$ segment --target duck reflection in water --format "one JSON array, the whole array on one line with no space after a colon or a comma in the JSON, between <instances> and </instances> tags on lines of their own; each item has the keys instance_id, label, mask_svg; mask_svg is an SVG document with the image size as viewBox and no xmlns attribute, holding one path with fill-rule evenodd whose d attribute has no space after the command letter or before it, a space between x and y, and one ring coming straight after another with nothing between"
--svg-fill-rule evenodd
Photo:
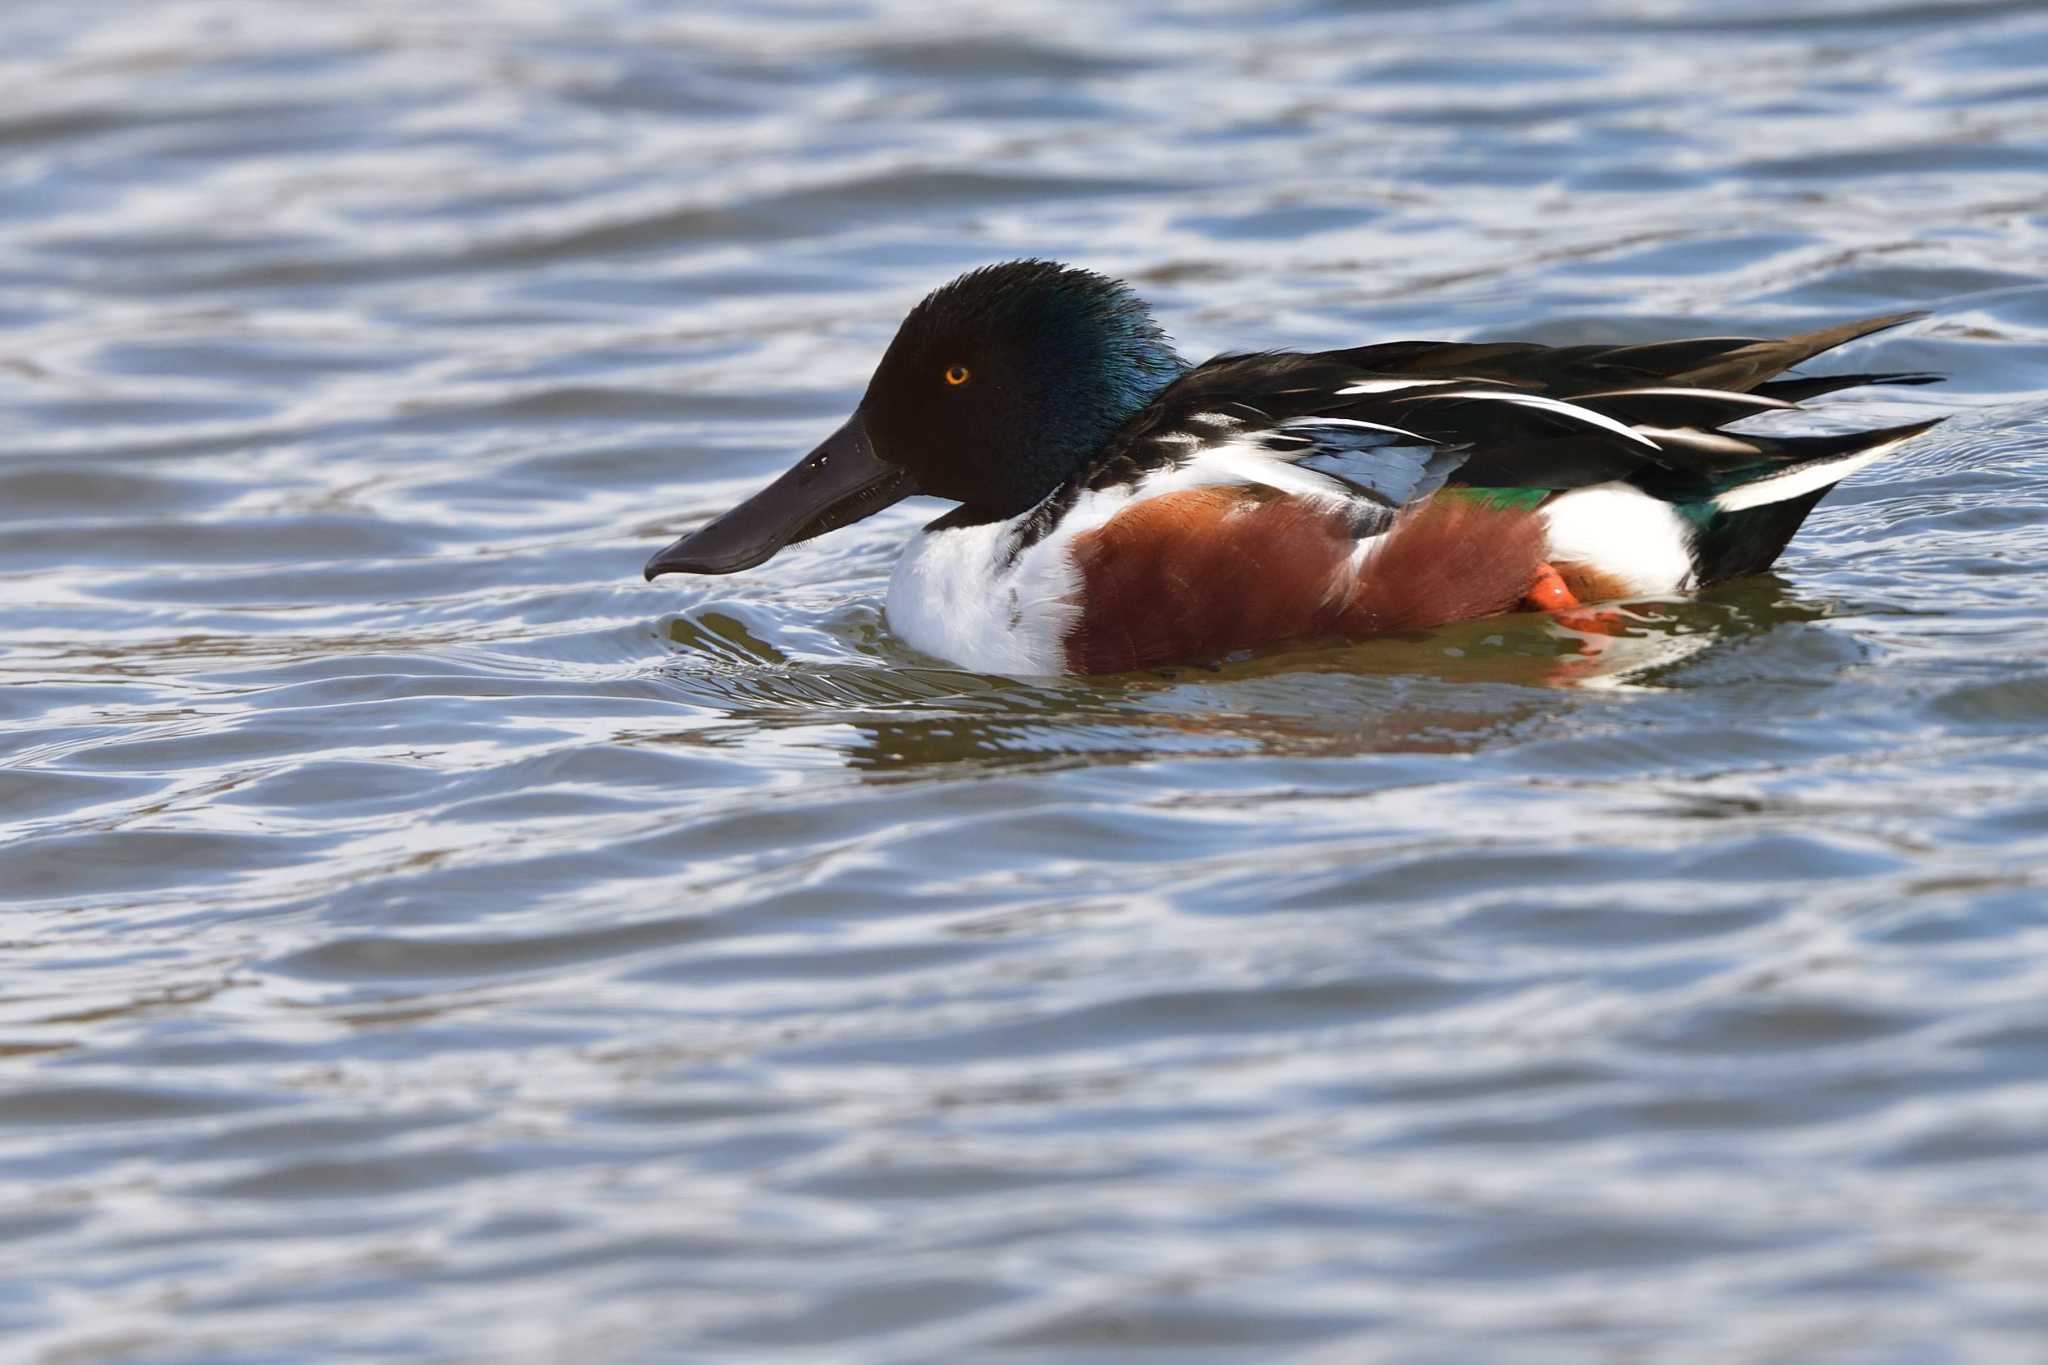
<instances>
[{"instance_id":1,"label":"duck reflection in water","mask_svg":"<svg viewBox=\"0 0 2048 1365\"><path fill-rule=\"evenodd\" d=\"M1206 753L1335 756L1381 753L1471 753L1526 735L1560 712L1560 691L1652 691L1686 687L1686 667L1761 636L1826 618L1830 608L1794 597L1776 575L1762 575L1688 599L1643 601L1549 614L1524 613L1332 648L1315 643L1237 657L1212 666L1167 668L1102 679L1023 680L967 673L921 663L874 629L862 648L886 663L798 663L733 616L712 612L674 618L669 634L686 652L664 672L690 692L753 724L817 731L822 722L854 740L842 750L848 767L879 776L914 774L934 768L1034 769Z\"/></svg>"}]
</instances>

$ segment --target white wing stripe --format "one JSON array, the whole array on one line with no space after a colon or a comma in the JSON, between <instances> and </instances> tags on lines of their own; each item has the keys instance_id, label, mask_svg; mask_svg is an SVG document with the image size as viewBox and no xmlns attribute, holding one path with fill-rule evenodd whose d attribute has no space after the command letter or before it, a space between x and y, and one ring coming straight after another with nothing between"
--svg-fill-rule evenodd
<instances>
[{"instance_id":1,"label":"white wing stripe","mask_svg":"<svg viewBox=\"0 0 2048 1365\"><path fill-rule=\"evenodd\" d=\"M1755 394L1710 389L1672 386L1621 389L1574 395L1579 400L1623 398L1639 396L1659 396L1700 398L1754 406L1758 411L1773 410L1797 410L1798 404Z\"/></svg>"},{"instance_id":2,"label":"white wing stripe","mask_svg":"<svg viewBox=\"0 0 2048 1365\"><path fill-rule=\"evenodd\" d=\"M1432 387L1465 381L1453 379L1438 379L1426 380L1402 378L1374 378L1359 380L1343 388L1336 390L1337 395L1342 396L1394 392L1410 388Z\"/></svg>"},{"instance_id":3,"label":"white wing stripe","mask_svg":"<svg viewBox=\"0 0 2048 1365\"><path fill-rule=\"evenodd\" d=\"M1241 482L1305 496L1342 500L1349 496L1349 491L1341 482L1297 465L1253 439L1241 438L1203 449L1190 462L1171 474L1146 480L1140 487L1141 498L1180 488L1224 485Z\"/></svg>"},{"instance_id":4,"label":"white wing stripe","mask_svg":"<svg viewBox=\"0 0 2048 1365\"><path fill-rule=\"evenodd\" d=\"M1704 431L1697 428L1667 428L1639 425L1633 429L1661 444L1679 445L1705 451L1734 454L1761 454L1760 446L1724 433Z\"/></svg>"},{"instance_id":5,"label":"white wing stripe","mask_svg":"<svg viewBox=\"0 0 2048 1365\"><path fill-rule=\"evenodd\" d=\"M1297 427L1340 426L1382 431L1408 438L1424 446L1434 446L1436 443L1409 430L1385 424L1354 419L1331 417L1298 418L1281 424L1278 430L1286 431Z\"/></svg>"},{"instance_id":6,"label":"white wing stripe","mask_svg":"<svg viewBox=\"0 0 2048 1365\"><path fill-rule=\"evenodd\" d=\"M1655 443L1622 423L1597 412L1555 399L1535 395L1484 390L1452 390L1446 392L1417 395L1417 401L1440 398L1497 401L1543 410L1611 432L1653 450L1658 449Z\"/></svg>"}]
</instances>

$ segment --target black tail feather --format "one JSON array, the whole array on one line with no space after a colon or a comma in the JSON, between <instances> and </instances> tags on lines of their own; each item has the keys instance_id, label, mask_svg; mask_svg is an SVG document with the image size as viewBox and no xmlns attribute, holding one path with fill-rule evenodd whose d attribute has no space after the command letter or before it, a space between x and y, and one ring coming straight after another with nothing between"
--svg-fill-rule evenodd
<instances>
[{"instance_id":1,"label":"black tail feather","mask_svg":"<svg viewBox=\"0 0 2048 1365\"><path fill-rule=\"evenodd\" d=\"M1760 340L1739 346L1673 377L1675 381L1702 387L1750 391L1789 368L1853 340L1927 316L1923 310L1863 319L1780 339Z\"/></svg>"},{"instance_id":2,"label":"black tail feather","mask_svg":"<svg viewBox=\"0 0 2048 1365\"><path fill-rule=\"evenodd\" d=\"M1751 391L1757 395L1787 402L1798 403L1811 398L1856 387L1923 385L1944 382L1946 376L1936 373L1914 372L1910 373L1872 373L1780 379L1762 384Z\"/></svg>"},{"instance_id":3,"label":"black tail feather","mask_svg":"<svg viewBox=\"0 0 2048 1365\"><path fill-rule=\"evenodd\" d=\"M1805 495L1736 512L1718 512L1697 535L1693 552L1698 582L1703 586L1764 571L1772 566L1815 506L1833 489L1830 484Z\"/></svg>"},{"instance_id":4,"label":"black tail feather","mask_svg":"<svg viewBox=\"0 0 2048 1365\"><path fill-rule=\"evenodd\" d=\"M1774 467L1754 467L1752 476L1727 485L1724 492L1731 495L1752 485L1767 489L1778 479L1818 476L1827 478L1818 487L1775 501L1724 511L1718 501L1694 505L1695 514L1703 513L1694 537L1693 554L1698 581L1704 585L1769 569L1812 510L1844 478L1869 461L1857 457L1881 455L1941 423L1942 417L1891 428L1833 436L1790 438L1779 443L1778 454L1792 457Z\"/></svg>"}]
</instances>

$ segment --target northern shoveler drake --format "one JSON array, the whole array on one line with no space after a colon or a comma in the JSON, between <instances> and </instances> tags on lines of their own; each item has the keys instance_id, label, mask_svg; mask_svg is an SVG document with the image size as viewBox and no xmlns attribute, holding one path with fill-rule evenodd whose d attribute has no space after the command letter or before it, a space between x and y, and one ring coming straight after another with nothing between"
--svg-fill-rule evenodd
<instances>
[{"instance_id":1,"label":"northern shoveler drake","mask_svg":"<svg viewBox=\"0 0 2048 1365\"><path fill-rule=\"evenodd\" d=\"M1933 382L1925 373L1781 377L1792 365L1918 314L1883 316L1780 339L1716 337L1619 346L1401 341L1326 352L1227 355L1190 366L1126 285L1084 270L1028 259L974 270L931 293L906 317L852 416L798 465L759 493L654 555L644 573L731 574L918 493L959 504L917 532L895 569L886 604L890 627L914 648L970 669L1007 674L1103 673L1216 658L1261 645L1411 630L1522 609L1553 611L1602 600L1678 594L1769 567L1824 493L1936 423L1841 434L1765 435L1725 428L1849 386Z\"/></svg>"}]
</instances>

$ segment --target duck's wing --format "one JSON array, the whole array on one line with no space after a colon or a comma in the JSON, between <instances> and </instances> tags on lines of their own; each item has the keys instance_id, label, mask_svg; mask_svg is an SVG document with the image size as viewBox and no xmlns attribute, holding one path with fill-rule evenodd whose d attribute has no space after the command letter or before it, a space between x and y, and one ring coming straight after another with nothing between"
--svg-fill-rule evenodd
<instances>
[{"instance_id":1,"label":"duck's wing","mask_svg":"<svg viewBox=\"0 0 2048 1365\"><path fill-rule=\"evenodd\" d=\"M1842 344L1926 316L1913 311L1865 319L1783 338L1709 337L1620 346L1547 347L1528 343L1457 344L1402 342L1329 353L1324 358L1355 367L1366 376L1347 386L1379 420L1402 423L1438 441L1462 435L1473 448L1454 481L1472 487L1564 490L1618 479L1672 501L1706 497L1775 469L1837 458L1895 435L1889 431L1789 438L1724 431L1727 426L1765 413L1792 410L1808 399L1856 386L1939 383L1941 376L1923 373L1869 373L1786 377L1786 371Z\"/></svg>"},{"instance_id":2,"label":"duck's wing","mask_svg":"<svg viewBox=\"0 0 2048 1365\"><path fill-rule=\"evenodd\" d=\"M1563 396L1639 386L1670 385L1797 399L1791 394L1773 392L1770 383L1789 369L1848 342L1927 316L1923 311L1912 311L1873 317L1782 338L1714 336L1614 346L1590 345L1555 347L1532 343L1453 343L1402 340L1317 355L1390 380L1472 379ZM1934 376L1868 375L1835 376L1822 381L1836 388L1868 383L1927 382ZM1798 398L1829 391L1807 388Z\"/></svg>"},{"instance_id":3,"label":"duck's wing","mask_svg":"<svg viewBox=\"0 0 2048 1365\"><path fill-rule=\"evenodd\" d=\"M1898 313L1780 339L1716 337L1611 347L1405 341L1324 353L1227 356L1190 370L1129 426L1095 474L1110 481L1127 480L1150 469L1239 461L1250 476L1276 463L1339 483L1372 500L1396 506L1427 496L1447 480L1470 487L1555 492L1613 481L1631 483L1673 501L1714 496L1738 481L1866 447L1888 433L1779 437L1723 430L1743 419L1796 408L1803 399L1857 385L1935 383L1939 376L1911 372L1786 378L1786 369L1848 341L1923 315Z\"/></svg>"},{"instance_id":4,"label":"duck's wing","mask_svg":"<svg viewBox=\"0 0 2048 1365\"><path fill-rule=\"evenodd\" d=\"M1465 435L1442 427L1427 434L1332 391L1358 372L1315 355L1224 357L1199 366L1174 384L1123 429L1106 453L1054 502L1070 504L1089 493L1125 492L1139 498L1188 489L1242 485L1251 490L1357 504L1360 516L1369 522L1440 490L1473 451Z\"/></svg>"}]
</instances>

